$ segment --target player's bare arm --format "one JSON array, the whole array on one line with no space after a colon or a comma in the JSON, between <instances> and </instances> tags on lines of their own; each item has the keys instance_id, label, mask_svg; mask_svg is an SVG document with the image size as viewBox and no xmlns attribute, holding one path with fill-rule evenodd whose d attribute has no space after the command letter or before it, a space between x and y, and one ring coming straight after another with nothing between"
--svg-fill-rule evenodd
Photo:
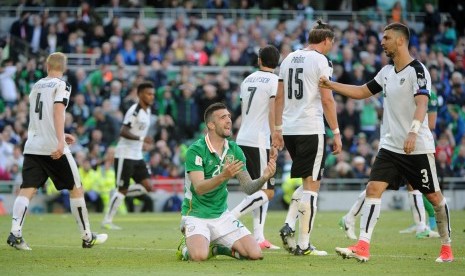
<instances>
[{"instance_id":1,"label":"player's bare arm","mask_svg":"<svg viewBox=\"0 0 465 276\"><path fill-rule=\"evenodd\" d=\"M344 84L336 82L331 81L325 76L321 76L319 80L319 87L324 88L330 89L334 91L339 94L355 99L364 99L369 97L373 95L369 90L366 84L359 86Z\"/></svg>"},{"instance_id":2,"label":"player's bare arm","mask_svg":"<svg viewBox=\"0 0 465 276\"><path fill-rule=\"evenodd\" d=\"M195 171L189 172L188 176L194 187L197 194L202 195L209 192L217 187L222 183L227 180L235 176L242 170L244 164L241 160L236 160L229 164L225 164L221 173L209 179L205 179L203 171Z\"/></svg>"},{"instance_id":3,"label":"player's bare arm","mask_svg":"<svg viewBox=\"0 0 465 276\"><path fill-rule=\"evenodd\" d=\"M404 153L409 154L415 150L415 147L417 136L418 131L426 115L427 110L428 106L428 97L425 95L417 95L415 98L416 107L414 115L414 118L412 122L411 128L404 143Z\"/></svg>"},{"instance_id":4,"label":"player's bare arm","mask_svg":"<svg viewBox=\"0 0 465 276\"><path fill-rule=\"evenodd\" d=\"M135 135L130 132L130 127L126 125L123 125L121 128L120 132L120 136L130 140L140 140L146 143L152 143L153 141L153 139L152 138L148 136L146 137L142 137Z\"/></svg>"},{"instance_id":5,"label":"player's bare arm","mask_svg":"<svg viewBox=\"0 0 465 276\"><path fill-rule=\"evenodd\" d=\"M58 102L54 104L54 112L53 110L54 123L55 131L58 143L57 146L56 150L51 153L51 155L52 159L59 159L63 154L65 143L65 135L64 131L65 125L65 118L64 114L66 107L63 103L58 103Z\"/></svg>"},{"instance_id":6,"label":"player's bare arm","mask_svg":"<svg viewBox=\"0 0 465 276\"><path fill-rule=\"evenodd\" d=\"M246 171L242 171L237 174L236 177L238 180L242 189L246 194L250 195L256 192L261 189L263 185L267 181L275 174L276 168L276 164L275 160L271 159L268 163L268 164L261 177L258 178L254 180L252 180L250 174Z\"/></svg>"},{"instance_id":7,"label":"player's bare arm","mask_svg":"<svg viewBox=\"0 0 465 276\"><path fill-rule=\"evenodd\" d=\"M333 150L332 154L339 154L342 150L342 145L341 136L338 124L336 108L336 103L333 97L331 90L326 88L320 88L320 92L321 96L324 115L334 135L333 142Z\"/></svg>"},{"instance_id":8,"label":"player's bare arm","mask_svg":"<svg viewBox=\"0 0 465 276\"><path fill-rule=\"evenodd\" d=\"M272 146L277 148L278 150L282 150L284 146L284 141L282 135L282 117L284 106L284 86L282 81L281 81L279 82L278 83L278 88L275 101L275 125L272 130Z\"/></svg>"}]
</instances>

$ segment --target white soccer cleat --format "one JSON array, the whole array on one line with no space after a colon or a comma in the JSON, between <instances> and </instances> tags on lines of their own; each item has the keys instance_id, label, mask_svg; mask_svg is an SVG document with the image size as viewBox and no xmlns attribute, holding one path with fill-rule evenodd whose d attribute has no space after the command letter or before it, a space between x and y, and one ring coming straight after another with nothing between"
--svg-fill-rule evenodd
<instances>
[{"instance_id":1,"label":"white soccer cleat","mask_svg":"<svg viewBox=\"0 0 465 276\"><path fill-rule=\"evenodd\" d=\"M119 230L123 229L121 227L114 224L110 222L106 223L102 223L101 227L104 229L111 230Z\"/></svg>"},{"instance_id":2,"label":"white soccer cleat","mask_svg":"<svg viewBox=\"0 0 465 276\"><path fill-rule=\"evenodd\" d=\"M345 216L343 216L338 223L341 228L345 233L348 238L353 240L357 240L357 237L355 233L355 223L348 223Z\"/></svg>"},{"instance_id":3,"label":"white soccer cleat","mask_svg":"<svg viewBox=\"0 0 465 276\"><path fill-rule=\"evenodd\" d=\"M89 241L87 241L83 240L82 245L83 248L91 248L95 245L97 245L105 243L108 238L108 235L106 234L100 234L92 233L92 239Z\"/></svg>"},{"instance_id":4,"label":"white soccer cleat","mask_svg":"<svg viewBox=\"0 0 465 276\"><path fill-rule=\"evenodd\" d=\"M267 249L272 250L276 250L280 249L280 247L272 244L272 243L267 240L265 240L263 241L258 243L260 247L262 250Z\"/></svg>"}]
</instances>

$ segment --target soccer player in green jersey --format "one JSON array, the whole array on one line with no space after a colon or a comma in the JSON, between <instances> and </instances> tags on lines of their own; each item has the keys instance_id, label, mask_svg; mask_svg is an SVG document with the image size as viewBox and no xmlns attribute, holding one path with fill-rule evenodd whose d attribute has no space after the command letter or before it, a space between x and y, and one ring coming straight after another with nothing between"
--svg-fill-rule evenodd
<instances>
[{"instance_id":1,"label":"soccer player in green jersey","mask_svg":"<svg viewBox=\"0 0 465 276\"><path fill-rule=\"evenodd\" d=\"M203 261L216 254L227 255L240 259L249 259L253 260L262 259L262 252L257 242L246 227L229 212L227 205L228 192L227 187L228 180L233 177L237 178L243 191L250 195L257 191L274 175L276 168L276 159L270 159L261 177L252 180L244 165L246 161L243 152L236 143L227 139L232 133L232 127L231 114L223 103L216 103L209 106L205 111L204 118L207 128L207 133L205 137L200 139L190 146L186 154L184 199L181 212L182 216L181 225L181 230L184 236L178 248L177 255L178 259L197 261Z\"/></svg>"}]
</instances>

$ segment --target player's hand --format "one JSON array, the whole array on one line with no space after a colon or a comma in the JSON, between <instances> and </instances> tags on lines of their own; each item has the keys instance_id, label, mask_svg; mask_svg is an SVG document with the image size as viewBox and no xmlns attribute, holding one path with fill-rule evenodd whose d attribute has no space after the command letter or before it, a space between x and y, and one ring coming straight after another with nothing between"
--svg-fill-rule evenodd
<instances>
[{"instance_id":1,"label":"player's hand","mask_svg":"<svg viewBox=\"0 0 465 276\"><path fill-rule=\"evenodd\" d=\"M342 146L341 135L339 134L335 134L333 140L333 150L332 154L334 155L338 154L342 152Z\"/></svg>"},{"instance_id":2,"label":"player's hand","mask_svg":"<svg viewBox=\"0 0 465 276\"><path fill-rule=\"evenodd\" d=\"M407 155L408 154L412 153L415 149L417 134L413 133L414 132L409 132L406 139L404 143L404 151Z\"/></svg>"},{"instance_id":3,"label":"player's hand","mask_svg":"<svg viewBox=\"0 0 465 276\"><path fill-rule=\"evenodd\" d=\"M274 131L273 135L272 136L272 146L279 150L282 150L284 147L284 143L281 131Z\"/></svg>"},{"instance_id":4,"label":"player's hand","mask_svg":"<svg viewBox=\"0 0 465 276\"><path fill-rule=\"evenodd\" d=\"M267 180L274 176L274 175L276 171L276 160L274 159L270 159L270 162L269 160L268 164L263 173L263 177Z\"/></svg>"},{"instance_id":5,"label":"player's hand","mask_svg":"<svg viewBox=\"0 0 465 276\"><path fill-rule=\"evenodd\" d=\"M222 174L227 178L232 178L241 171L244 165L245 164L241 161L239 160L235 160L230 163L228 163L226 162L223 168Z\"/></svg>"},{"instance_id":6,"label":"player's hand","mask_svg":"<svg viewBox=\"0 0 465 276\"><path fill-rule=\"evenodd\" d=\"M153 143L153 138L149 136L146 136L144 139L144 143L151 144Z\"/></svg>"},{"instance_id":7,"label":"player's hand","mask_svg":"<svg viewBox=\"0 0 465 276\"><path fill-rule=\"evenodd\" d=\"M319 81L319 87L325 88L332 89L331 85L331 81L325 76L320 76Z\"/></svg>"},{"instance_id":8,"label":"player's hand","mask_svg":"<svg viewBox=\"0 0 465 276\"><path fill-rule=\"evenodd\" d=\"M69 145L70 145L74 144L76 140L74 136L70 134L66 134L65 132L65 142Z\"/></svg>"},{"instance_id":9,"label":"player's hand","mask_svg":"<svg viewBox=\"0 0 465 276\"><path fill-rule=\"evenodd\" d=\"M270 159L272 159L276 161L278 156L278 151L276 147L272 146L270 150Z\"/></svg>"},{"instance_id":10,"label":"player's hand","mask_svg":"<svg viewBox=\"0 0 465 276\"><path fill-rule=\"evenodd\" d=\"M51 154L52 159L56 160L60 158L63 154L64 150L64 141L59 141L57 147L57 149L53 152Z\"/></svg>"}]
</instances>

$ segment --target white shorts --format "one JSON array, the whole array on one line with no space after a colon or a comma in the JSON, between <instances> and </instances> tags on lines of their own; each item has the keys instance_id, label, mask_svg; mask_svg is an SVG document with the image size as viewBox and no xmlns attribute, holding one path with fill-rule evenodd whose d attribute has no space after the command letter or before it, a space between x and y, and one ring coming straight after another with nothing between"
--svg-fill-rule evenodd
<instances>
[{"instance_id":1,"label":"white shorts","mask_svg":"<svg viewBox=\"0 0 465 276\"><path fill-rule=\"evenodd\" d=\"M186 238L195 235L203 235L209 242L223 245L230 248L235 242L243 237L251 234L251 232L237 219L228 211L226 211L218 218L211 219L199 218L191 216L183 216L181 222L181 230L185 233Z\"/></svg>"}]
</instances>

